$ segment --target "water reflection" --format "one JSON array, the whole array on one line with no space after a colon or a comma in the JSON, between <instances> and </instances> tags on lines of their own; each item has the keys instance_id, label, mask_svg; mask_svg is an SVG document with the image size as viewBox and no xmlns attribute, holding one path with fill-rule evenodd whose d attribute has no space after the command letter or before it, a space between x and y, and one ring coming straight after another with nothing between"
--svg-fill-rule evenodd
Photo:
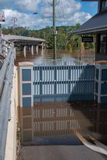
<instances>
[{"instance_id":1,"label":"water reflection","mask_svg":"<svg viewBox=\"0 0 107 160\"><path fill-rule=\"evenodd\" d=\"M42 143L48 144L52 143L57 144L67 144L75 144L80 143L76 137L74 131L77 130L83 135L87 137L90 141L89 136L91 135L93 136L102 142L106 144L107 144L107 106L102 105L104 106L97 105L93 103L84 103L80 102L72 103L62 102L64 103L58 102L54 102L56 103L36 103L35 106L35 121L34 119L35 125L35 138L36 144L38 143ZM57 139L58 137L59 141L58 143ZM63 140L66 139L66 141Z\"/></svg>"}]
</instances>

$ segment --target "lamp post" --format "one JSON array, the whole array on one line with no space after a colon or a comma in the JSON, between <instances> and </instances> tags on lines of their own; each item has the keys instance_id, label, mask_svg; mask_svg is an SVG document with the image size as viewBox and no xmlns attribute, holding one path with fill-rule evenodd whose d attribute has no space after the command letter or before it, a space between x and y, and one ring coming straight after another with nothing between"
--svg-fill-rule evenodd
<instances>
[{"instance_id":1,"label":"lamp post","mask_svg":"<svg viewBox=\"0 0 107 160\"><path fill-rule=\"evenodd\" d=\"M13 32L14 34L16 24L17 18L18 17L12 17L11 21L13 22Z\"/></svg>"}]
</instances>

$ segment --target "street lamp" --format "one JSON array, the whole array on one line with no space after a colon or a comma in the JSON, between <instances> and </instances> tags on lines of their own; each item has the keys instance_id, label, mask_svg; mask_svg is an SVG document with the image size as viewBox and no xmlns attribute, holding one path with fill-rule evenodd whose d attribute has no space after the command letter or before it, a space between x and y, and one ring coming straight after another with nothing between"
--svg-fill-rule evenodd
<instances>
[{"instance_id":1,"label":"street lamp","mask_svg":"<svg viewBox=\"0 0 107 160\"><path fill-rule=\"evenodd\" d=\"M13 26L15 29L17 18L17 17L12 17L11 21L13 22Z\"/></svg>"},{"instance_id":2,"label":"street lamp","mask_svg":"<svg viewBox=\"0 0 107 160\"><path fill-rule=\"evenodd\" d=\"M18 17L12 17L11 21L13 22L13 34L16 26L17 18Z\"/></svg>"}]
</instances>

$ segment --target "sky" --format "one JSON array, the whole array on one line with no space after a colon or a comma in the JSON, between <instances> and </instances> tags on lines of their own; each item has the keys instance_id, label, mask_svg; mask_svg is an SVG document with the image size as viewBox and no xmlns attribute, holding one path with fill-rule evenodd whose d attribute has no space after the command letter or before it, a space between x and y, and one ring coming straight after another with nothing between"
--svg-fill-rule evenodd
<instances>
[{"instance_id":1,"label":"sky","mask_svg":"<svg viewBox=\"0 0 107 160\"><path fill-rule=\"evenodd\" d=\"M3 26L1 27L12 27L13 25L13 21L12 19L16 18L16 22L15 22L17 27L21 26L30 29L39 29L44 28L48 26L52 26L52 0L0 0L0 10L4 11L5 15L5 23L1 25ZM83 2L80 0L56 0L56 24L57 26L74 25L77 23L83 24L85 22L97 13L97 2ZM33 14L36 12L38 14Z\"/></svg>"}]
</instances>

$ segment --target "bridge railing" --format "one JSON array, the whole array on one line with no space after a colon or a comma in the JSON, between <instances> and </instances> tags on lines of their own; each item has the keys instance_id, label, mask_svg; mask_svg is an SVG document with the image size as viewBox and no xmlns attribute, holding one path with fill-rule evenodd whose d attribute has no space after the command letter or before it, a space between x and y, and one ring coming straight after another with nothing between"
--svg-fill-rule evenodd
<instances>
[{"instance_id":1,"label":"bridge railing","mask_svg":"<svg viewBox=\"0 0 107 160\"><path fill-rule=\"evenodd\" d=\"M13 44L10 43L10 42L3 39L0 41L1 42L0 45L0 95L1 95L3 84L6 72L9 62L10 64L11 55L14 49L13 46L14 48Z\"/></svg>"},{"instance_id":2,"label":"bridge railing","mask_svg":"<svg viewBox=\"0 0 107 160\"><path fill-rule=\"evenodd\" d=\"M14 53L15 49L14 51L14 45L7 41L3 40L1 41L4 41L7 46L7 53L3 51L6 51L4 50L3 49L4 45L1 45L0 54L2 58L1 58L3 63L1 68L0 69L0 160L4 160L5 154L6 144L7 132L8 126L8 122L10 115L11 96L12 84L13 75L14 69L14 55L15 57Z\"/></svg>"}]
</instances>

